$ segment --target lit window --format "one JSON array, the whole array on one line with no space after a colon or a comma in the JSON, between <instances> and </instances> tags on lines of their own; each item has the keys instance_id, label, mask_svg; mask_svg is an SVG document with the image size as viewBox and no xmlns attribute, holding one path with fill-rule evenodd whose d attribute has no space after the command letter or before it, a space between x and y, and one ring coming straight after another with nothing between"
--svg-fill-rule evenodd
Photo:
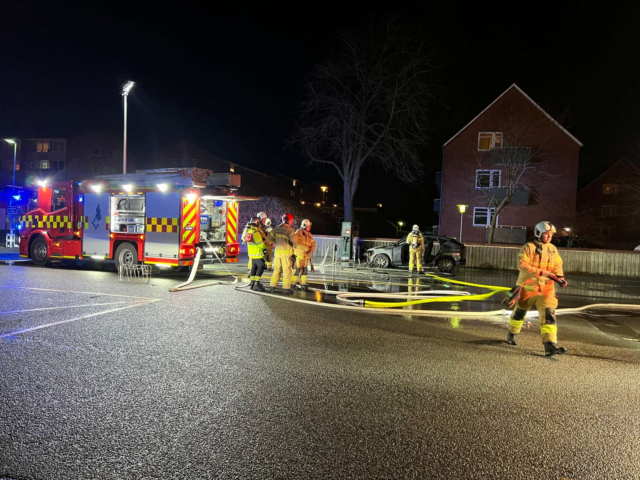
<instances>
[{"instance_id":1,"label":"lit window","mask_svg":"<svg viewBox=\"0 0 640 480\"><path fill-rule=\"evenodd\" d=\"M617 195L618 193L618 185L616 184L603 184L602 193L604 195Z\"/></svg>"},{"instance_id":2,"label":"lit window","mask_svg":"<svg viewBox=\"0 0 640 480\"><path fill-rule=\"evenodd\" d=\"M297 183L297 181L295 180L293 180L293 186L295 187Z\"/></svg>"},{"instance_id":3,"label":"lit window","mask_svg":"<svg viewBox=\"0 0 640 480\"><path fill-rule=\"evenodd\" d=\"M501 186L501 170L476 170L476 188L479 189L497 188Z\"/></svg>"},{"instance_id":4,"label":"lit window","mask_svg":"<svg viewBox=\"0 0 640 480\"><path fill-rule=\"evenodd\" d=\"M478 151L487 151L496 148L502 148L503 138L502 133L498 132L480 132L478 138Z\"/></svg>"},{"instance_id":5,"label":"lit window","mask_svg":"<svg viewBox=\"0 0 640 480\"><path fill-rule=\"evenodd\" d=\"M49 170L50 168L50 164L49 160L41 160L40 163L40 169L43 170Z\"/></svg>"},{"instance_id":6,"label":"lit window","mask_svg":"<svg viewBox=\"0 0 640 480\"><path fill-rule=\"evenodd\" d=\"M290 190L290 196L295 197L295 190Z\"/></svg>"},{"instance_id":7,"label":"lit window","mask_svg":"<svg viewBox=\"0 0 640 480\"><path fill-rule=\"evenodd\" d=\"M98 146L94 146L94 156L101 156L101 148Z\"/></svg>"},{"instance_id":8,"label":"lit window","mask_svg":"<svg viewBox=\"0 0 640 480\"><path fill-rule=\"evenodd\" d=\"M49 142L37 142L36 145L36 152L43 153L48 153L50 149L50 145Z\"/></svg>"},{"instance_id":9,"label":"lit window","mask_svg":"<svg viewBox=\"0 0 640 480\"><path fill-rule=\"evenodd\" d=\"M604 217L613 217L617 216L618 212L618 207L615 205L602 205L601 210L601 215Z\"/></svg>"},{"instance_id":10,"label":"lit window","mask_svg":"<svg viewBox=\"0 0 640 480\"><path fill-rule=\"evenodd\" d=\"M235 166L234 164L230 164L230 171L231 173L235 173Z\"/></svg>"},{"instance_id":11,"label":"lit window","mask_svg":"<svg viewBox=\"0 0 640 480\"><path fill-rule=\"evenodd\" d=\"M492 218L496 210L493 208L490 209L486 207L474 207L473 224L475 226L489 226L491 222L491 216Z\"/></svg>"}]
</instances>

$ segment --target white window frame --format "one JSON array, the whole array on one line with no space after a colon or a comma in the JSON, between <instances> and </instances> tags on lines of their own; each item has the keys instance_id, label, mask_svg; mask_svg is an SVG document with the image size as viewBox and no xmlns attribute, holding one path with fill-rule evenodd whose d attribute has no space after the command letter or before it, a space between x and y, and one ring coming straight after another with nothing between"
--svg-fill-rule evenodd
<instances>
[{"instance_id":1,"label":"white window frame","mask_svg":"<svg viewBox=\"0 0 640 480\"><path fill-rule=\"evenodd\" d=\"M48 160L40 160L39 162L40 170L50 170L51 168L51 162ZM42 166L45 165L47 166Z\"/></svg>"},{"instance_id":2,"label":"white window frame","mask_svg":"<svg viewBox=\"0 0 640 480\"><path fill-rule=\"evenodd\" d=\"M473 226L480 227L486 227L490 226L491 222L492 215L495 214L495 208L483 207L474 207L472 220ZM487 214L487 223L476 223L476 212L480 210L485 210ZM499 217L496 221L496 225L498 225Z\"/></svg>"},{"instance_id":3,"label":"white window frame","mask_svg":"<svg viewBox=\"0 0 640 480\"><path fill-rule=\"evenodd\" d=\"M498 148L502 148L503 144L503 132L478 132L478 151L489 151L493 149ZM480 148L480 142L481 136L488 136L491 135L491 145L489 149ZM500 139L498 147L496 147L496 137Z\"/></svg>"},{"instance_id":4,"label":"white window frame","mask_svg":"<svg viewBox=\"0 0 640 480\"><path fill-rule=\"evenodd\" d=\"M497 169L477 169L476 172L475 184L475 188L480 190L496 188L501 188L501 170ZM488 172L489 176L489 186L485 187L479 186L478 178L479 172ZM493 185L494 176L494 172L498 172L498 185Z\"/></svg>"}]
</instances>

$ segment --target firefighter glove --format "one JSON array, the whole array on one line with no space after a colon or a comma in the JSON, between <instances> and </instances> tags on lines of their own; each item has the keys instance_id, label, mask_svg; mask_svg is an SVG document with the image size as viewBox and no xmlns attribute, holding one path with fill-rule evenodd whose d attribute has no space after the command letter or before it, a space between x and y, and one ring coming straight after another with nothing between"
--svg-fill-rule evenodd
<instances>
[{"instance_id":1,"label":"firefighter glove","mask_svg":"<svg viewBox=\"0 0 640 480\"><path fill-rule=\"evenodd\" d=\"M297 263L296 262L296 260L297 258L295 254L294 255L290 255L292 256L290 257L293 264Z\"/></svg>"}]
</instances>

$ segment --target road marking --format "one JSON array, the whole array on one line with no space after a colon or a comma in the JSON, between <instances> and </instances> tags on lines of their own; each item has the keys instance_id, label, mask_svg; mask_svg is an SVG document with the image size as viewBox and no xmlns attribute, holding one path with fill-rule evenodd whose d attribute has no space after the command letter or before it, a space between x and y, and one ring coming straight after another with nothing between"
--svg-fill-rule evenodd
<instances>
[{"instance_id":1,"label":"road marking","mask_svg":"<svg viewBox=\"0 0 640 480\"><path fill-rule=\"evenodd\" d=\"M139 302L129 305L117 308L82 316L70 319L37 326L0 335L0 338L5 338L15 336L24 333L59 325L77 321L111 313L135 307L154 303L161 300L159 299L154 299L144 302Z\"/></svg>"},{"instance_id":2,"label":"road marking","mask_svg":"<svg viewBox=\"0 0 640 480\"><path fill-rule=\"evenodd\" d=\"M20 310L12 310L0 312L0 315L4 315L11 314L41 311L60 309L89 307L98 306L114 305L119 304L127 304L132 302L111 302L107 303L100 303L80 305L61 306L53 307L39 308Z\"/></svg>"},{"instance_id":3,"label":"road marking","mask_svg":"<svg viewBox=\"0 0 640 480\"><path fill-rule=\"evenodd\" d=\"M160 300L150 297L142 297L125 295L117 294L112 294L93 292L89 292L69 290L47 289L42 288L22 287L12 287L0 286L0 288L8 289L25 290L41 291L63 293L87 294L92 295L107 296L128 298L148 300Z\"/></svg>"}]
</instances>

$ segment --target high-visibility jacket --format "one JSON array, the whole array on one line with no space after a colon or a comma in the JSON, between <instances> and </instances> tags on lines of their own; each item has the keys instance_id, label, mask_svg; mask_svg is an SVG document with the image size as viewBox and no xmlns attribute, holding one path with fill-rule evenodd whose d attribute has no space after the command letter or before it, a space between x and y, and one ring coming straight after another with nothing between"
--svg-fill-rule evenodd
<instances>
[{"instance_id":1,"label":"high-visibility jacket","mask_svg":"<svg viewBox=\"0 0 640 480\"><path fill-rule=\"evenodd\" d=\"M536 240L524 244L519 254L519 262L518 267L519 273L517 285L523 285L527 287L543 286L553 282L541 274L545 272L550 272L560 277L564 276L563 269L563 262L556 248L553 244L545 244Z\"/></svg>"},{"instance_id":2,"label":"high-visibility jacket","mask_svg":"<svg viewBox=\"0 0 640 480\"><path fill-rule=\"evenodd\" d=\"M247 244L246 237L248 231L253 225L252 223L248 223L244 228L241 235L241 241L243 244Z\"/></svg>"},{"instance_id":3,"label":"high-visibility jacket","mask_svg":"<svg viewBox=\"0 0 640 480\"><path fill-rule=\"evenodd\" d=\"M248 248L249 257L253 259L262 258L264 257L264 253L266 246L262 232L259 228L254 225L248 227L246 233L245 238Z\"/></svg>"},{"instance_id":4,"label":"high-visibility jacket","mask_svg":"<svg viewBox=\"0 0 640 480\"><path fill-rule=\"evenodd\" d=\"M291 226L285 223L283 223L273 229L270 236L270 240L276 245L275 253L286 253L290 255L294 255L294 250L297 240L295 233Z\"/></svg>"},{"instance_id":5,"label":"high-visibility jacket","mask_svg":"<svg viewBox=\"0 0 640 480\"><path fill-rule=\"evenodd\" d=\"M420 251L424 250L425 246L423 234L419 233L416 235L412 232L410 232L407 237L406 242L408 244L413 248L412 245L416 245L415 251L416 250Z\"/></svg>"},{"instance_id":6,"label":"high-visibility jacket","mask_svg":"<svg viewBox=\"0 0 640 480\"><path fill-rule=\"evenodd\" d=\"M294 250L297 257L305 259L310 259L314 252L315 251L316 243L311 233L305 230L299 229L296 233L297 240L297 244Z\"/></svg>"}]
</instances>

